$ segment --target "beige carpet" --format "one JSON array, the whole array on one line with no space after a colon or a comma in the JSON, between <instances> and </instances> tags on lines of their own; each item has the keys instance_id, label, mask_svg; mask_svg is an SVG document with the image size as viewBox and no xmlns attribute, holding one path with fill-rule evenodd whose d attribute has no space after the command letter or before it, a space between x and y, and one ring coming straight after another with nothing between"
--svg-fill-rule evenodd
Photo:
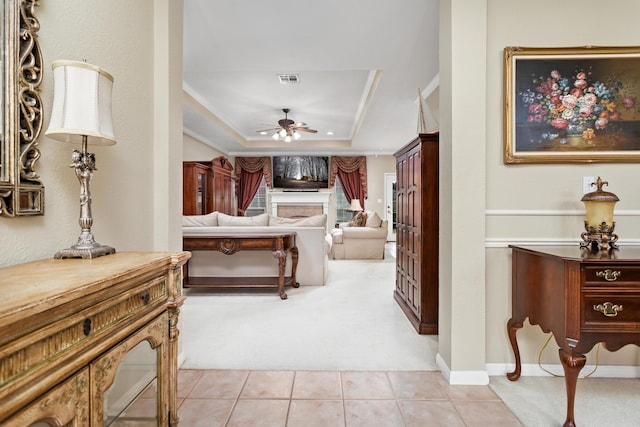
<instances>
[{"instance_id":1,"label":"beige carpet","mask_svg":"<svg viewBox=\"0 0 640 427\"><path fill-rule=\"evenodd\" d=\"M640 406L638 402L640 395L640 379L579 378L578 382L574 409L576 425L580 427L640 427ZM566 416L566 399L564 378L556 377L522 377L513 383L503 376L491 378L490 386L526 427L545 427L562 426Z\"/></svg>"},{"instance_id":2,"label":"beige carpet","mask_svg":"<svg viewBox=\"0 0 640 427\"><path fill-rule=\"evenodd\" d=\"M330 260L328 283L324 286L302 286L297 289L287 288L288 300L280 300L275 289L233 291L186 289L187 299L181 311L180 338L185 361L182 368L232 369L351 370L436 370L437 336L422 336L417 334L393 298L395 283L395 261L390 252L384 261Z\"/></svg>"}]
</instances>

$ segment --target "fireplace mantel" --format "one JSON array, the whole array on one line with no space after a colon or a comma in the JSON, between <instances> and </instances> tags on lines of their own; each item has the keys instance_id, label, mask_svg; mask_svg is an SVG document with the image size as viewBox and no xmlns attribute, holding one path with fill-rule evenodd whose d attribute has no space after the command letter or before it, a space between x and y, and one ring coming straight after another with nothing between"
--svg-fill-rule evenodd
<instances>
[{"instance_id":1,"label":"fireplace mantel","mask_svg":"<svg viewBox=\"0 0 640 427\"><path fill-rule=\"evenodd\" d=\"M297 206L312 205L322 205L322 211L324 214L328 214L329 208L329 200L332 192L326 191L309 192L299 191L286 192L282 191L269 192L271 198L270 199L272 215L277 216L278 214L278 206L281 205Z\"/></svg>"}]
</instances>

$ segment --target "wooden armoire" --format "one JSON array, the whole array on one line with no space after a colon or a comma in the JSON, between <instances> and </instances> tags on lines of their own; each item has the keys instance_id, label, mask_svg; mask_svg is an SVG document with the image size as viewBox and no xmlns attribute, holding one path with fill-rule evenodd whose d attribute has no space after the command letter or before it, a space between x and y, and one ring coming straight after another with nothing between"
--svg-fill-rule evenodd
<instances>
[{"instance_id":1,"label":"wooden armoire","mask_svg":"<svg viewBox=\"0 0 640 427\"><path fill-rule=\"evenodd\" d=\"M439 133L434 133L422 134L395 153L396 163L397 240L396 245L396 286L394 298L419 334L438 334L438 278L439 192Z\"/></svg>"},{"instance_id":2,"label":"wooden armoire","mask_svg":"<svg viewBox=\"0 0 640 427\"><path fill-rule=\"evenodd\" d=\"M233 167L227 158L221 156L209 161L183 162L183 215L203 215L215 211L221 212L230 215L236 215L235 177L232 175Z\"/></svg>"}]
</instances>

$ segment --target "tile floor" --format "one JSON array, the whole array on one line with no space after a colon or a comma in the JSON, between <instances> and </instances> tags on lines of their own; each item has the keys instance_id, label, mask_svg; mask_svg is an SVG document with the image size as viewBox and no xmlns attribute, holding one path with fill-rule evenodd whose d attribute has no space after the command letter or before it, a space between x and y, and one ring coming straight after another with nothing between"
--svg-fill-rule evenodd
<instances>
[{"instance_id":1,"label":"tile floor","mask_svg":"<svg viewBox=\"0 0 640 427\"><path fill-rule=\"evenodd\" d=\"M178 391L180 427L270 427L378 427L497 426L506 427L522 425L492 390L487 386L452 386L446 383L440 372L418 371L414 372L304 371L195 370L180 370Z\"/></svg>"}]
</instances>

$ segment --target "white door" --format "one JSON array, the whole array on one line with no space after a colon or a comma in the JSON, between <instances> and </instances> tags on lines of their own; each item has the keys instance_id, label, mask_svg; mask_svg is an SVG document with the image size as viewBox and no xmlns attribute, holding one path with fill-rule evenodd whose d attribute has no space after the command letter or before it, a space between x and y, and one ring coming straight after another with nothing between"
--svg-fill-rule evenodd
<instances>
[{"instance_id":1,"label":"white door","mask_svg":"<svg viewBox=\"0 0 640 427\"><path fill-rule=\"evenodd\" d=\"M388 234L387 241L396 241L396 214L397 210L396 203L396 173L384 173L385 184L384 199L385 207L385 218L388 222Z\"/></svg>"}]
</instances>

